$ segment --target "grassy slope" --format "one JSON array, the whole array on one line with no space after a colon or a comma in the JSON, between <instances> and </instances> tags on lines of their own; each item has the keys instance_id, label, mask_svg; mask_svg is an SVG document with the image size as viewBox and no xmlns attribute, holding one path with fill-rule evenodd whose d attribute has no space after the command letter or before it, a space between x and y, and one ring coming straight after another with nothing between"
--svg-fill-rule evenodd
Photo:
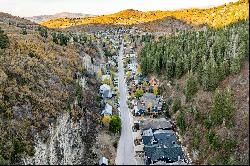
<instances>
[{"instance_id":1,"label":"grassy slope","mask_svg":"<svg viewBox=\"0 0 250 166\"><path fill-rule=\"evenodd\" d=\"M249 17L249 8L248 4L249 4L248 0L245 0L234 3L229 3L229 4L207 9L189 9L173 11L157 11L143 12L135 10L130 10L132 9L122 11L114 14L91 17L81 19L77 19L63 18L52 20L41 23L42 25L53 28L63 28L77 25L90 24L121 24L128 25L141 23L148 22L156 20L161 19L168 16L172 16L185 21L190 24L198 25L201 24L207 24L214 27L220 27L239 20L241 20Z\"/></svg>"}]
</instances>

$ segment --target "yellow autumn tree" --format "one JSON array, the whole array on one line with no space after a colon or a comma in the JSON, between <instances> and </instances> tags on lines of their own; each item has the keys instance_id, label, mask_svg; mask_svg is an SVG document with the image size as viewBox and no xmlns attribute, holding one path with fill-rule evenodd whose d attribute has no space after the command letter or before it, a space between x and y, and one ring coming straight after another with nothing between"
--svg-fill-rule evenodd
<instances>
[{"instance_id":1,"label":"yellow autumn tree","mask_svg":"<svg viewBox=\"0 0 250 166\"><path fill-rule=\"evenodd\" d=\"M102 123L103 123L105 127L109 127L109 124L111 120L111 117L109 116L104 116L102 119Z\"/></svg>"},{"instance_id":2,"label":"yellow autumn tree","mask_svg":"<svg viewBox=\"0 0 250 166\"><path fill-rule=\"evenodd\" d=\"M157 95L158 93L158 88L155 84L153 91L154 95Z\"/></svg>"},{"instance_id":3,"label":"yellow autumn tree","mask_svg":"<svg viewBox=\"0 0 250 166\"><path fill-rule=\"evenodd\" d=\"M97 73L97 77L100 78L101 78L102 74L102 70L100 68Z\"/></svg>"}]
</instances>

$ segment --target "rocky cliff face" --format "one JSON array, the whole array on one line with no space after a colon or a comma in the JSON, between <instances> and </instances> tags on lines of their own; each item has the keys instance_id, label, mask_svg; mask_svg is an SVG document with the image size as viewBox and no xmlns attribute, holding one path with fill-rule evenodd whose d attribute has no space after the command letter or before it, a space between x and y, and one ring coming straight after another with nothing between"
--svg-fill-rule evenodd
<instances>
[{"instance_id":1,"label":"rocky cliff face","mask_svg":"<svg viewBox=\"0 0 250 166\"><path fill-rule=\"evenodd\" d=\"M98 108L99 104L97 103L96 96L98 96L97 91L97 85L95 77L87 77L81 76L75 81L81 86L82 97L80 101L77 94L74 102L71 106L70 111L65 111L61 116L57 118L57 122L49 127L46 131L48 138L46 139L43 134L36 135L35 140L35 154L31 157L27 157L23 159L23 164L53 165L92 164L96 164L100 156L97 157L93 149L95 145L99 127L99 115L98 113L100 109Z\"/></svg>"},{"instance_id":2,"label":"rocky cliff face","mask_svg":"<svg viewBox=\"0 0 250 166\"><path fill-rule=\"evenodd\" d=\"M95 164L96 160L95 159L96 155L92 154L91 146L95 139L91 139L95 136L94 131L97 126L89 121L88 117L92 115L86 115L78 121L74 122L69 113L67 111L59 118L57 124L54 126L49 127L50 137L45 144L42 140L42 135L38 135L36 138L36 144L35 148L36 152L33 157L28 157L23 160L24 164L50 164L54 165L54 164L58 165L87 164Z\"/></svg>"}]
</instances>

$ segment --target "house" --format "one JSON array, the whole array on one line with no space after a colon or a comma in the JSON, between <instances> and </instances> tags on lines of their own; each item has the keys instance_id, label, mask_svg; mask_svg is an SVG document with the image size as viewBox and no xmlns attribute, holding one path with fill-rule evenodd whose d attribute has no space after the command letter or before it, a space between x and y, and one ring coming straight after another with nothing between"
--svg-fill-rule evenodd
<instances>
[{"instance_id":1,"label":"house","mask_svg":"<svg viewBox=\"0 0 250 166\"><path fill-rule=\"evenodd\" d=\"M159 161L163 161L167 163L172 163L180 160L181 159L185 159L185 157L181 147L178 143L177 140L175 133L171 130L156 129L149 128L151 129L145 130L142 133L142 141L143 139L145 157L145 161L147 165L156 163Z\"/></svg>"},{"instance_id":2,"label":"house","mask_svg":"<svg viewBox=\"0 0 250 166\"><path fill-rule=\"evenodd\" d=\"M145 108L144 107L140 107L139 105L139 107L135 105L134 108L134 115L136 116L140 116L145 113Z\"/></svg>"},{"instance_id":3,"label":"house","mask_svg":"<svg viewBox=\"0 0 250 166\"><path fill-rule=\"evenodd\" d=\"M108 165L108 159L104 157L102 157L99 161L99 165Z\"/></svg>"},{"instance_id":4,"label":"house","mask_svg":"<svg viewBox=\"0 0 250 166\"><path fill-rule=\"evenodd\" d=\"M130 54L129 56L131 64L132 63L136 63L136 55L135 54Z\"/></svg>"},{"instance_id":5,"label":"house","mask_svg":"<svg viewBox=\"0 0 250 166\"><path fill-rule=\"evenodd\" d=\"M138 75L135 76L135 83L138 84L139 84L139 85L143 83L143 81L142 76L138 74ZM139 83L137 83L137 82L138 82Z\"/></svg>"},{"instance_id":6,"label":"house","mask_svg":"<svg viewBox=\"0 0 250 166\"><path fill-rule=\"evenodd\" d=\"M141 130L146 130L150 129L155 130L160 129L164 130L168 130L172 129L172 125L171 121L170 121L165 118L160 118L154 119L150 118L146 118L145 120L144 118L143 124L142 122L140 126Z\"/></svg>"},{"instance_id":7,"label":"house","mask_svg":"<svg viewBox=\"0 0 250 166\"><path fill-rule=\"evenodd\" d=\"M111 116L112 114L112 106L107 103L105 106L105 108L102 112L101 114L103 115L107 115Z\"/></svg>"},{"instance_id":8,"label":"house","mask_svg":"<svg viewBox=\"0 0 250 166\"><path fill-rule=\"evenodd\" d=\"M157 85L156 81L153 77L149 82L150 86L154 86Z\"/></svg>"},{"instance_id":9,"label":"house","mask_svg":"<svg viewBox=\"0 0 250 166\"><path fill-rule=\"evenodd\" d=\"M188 160L184 159L180 159L179 157L179 160L175 162L169 163L168 163L164 161L158 161L153 164L150 165L188 165L188 163L189 165Z\"/></svg>"},{"instance_id":10,"label":"house","mask_svg":"<svg viewBox=\"0 0 250 166\"><path fill-rule=\"evenodd\" d=\"M162 102L158 99L156 97L153 93L145 93L140 99L138 102L137 109L146 112L151 115L157 115L162 108Z\"/></svg>"},{"instance_id":11,"label":"house","mask_svg":"<svg viewBox=\"0 0 250 166\"><path fill-rule=\"evenodd\" d=\"M112 96L112 91L110 86L106 84L104 84L100 86L100 93L101 93L103 98L111 98Z\"/></svg>"},{"instance_id":12,"label":"house","mask_svg":"<svg viewBox=\"0 0 250 166\"><path fill-rule=\"evenodd\" d=\"M132 73L132 74L136 74L137 69L137 65L135 63L132 63L128 64L129 71L130 69Z\"/></svg>"}]
</instances>

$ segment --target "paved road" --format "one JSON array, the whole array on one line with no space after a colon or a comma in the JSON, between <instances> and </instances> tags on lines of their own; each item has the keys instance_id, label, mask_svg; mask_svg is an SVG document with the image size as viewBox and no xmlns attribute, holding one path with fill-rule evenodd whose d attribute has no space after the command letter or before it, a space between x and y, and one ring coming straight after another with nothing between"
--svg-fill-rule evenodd
<instances>
[{"instance_id":1,"label":"paved road","mask_svg":"<svg viewBox=\"0 0 250 166\"><path fill-rule=\"evenodd\" d=\"M116 165L135 165L136 161L134 157L135 156L133 139L132 134L132 128L133 120L132 115L128 108L126 101L127 101L126 89L124 75L124 67L122 57L123 59L123 41L119 52L118 65L119 84L118 86L120 94L120 109L121 113L122 127L121 136L118 145L116 161Z\"/></svg>"}]
</instances>

